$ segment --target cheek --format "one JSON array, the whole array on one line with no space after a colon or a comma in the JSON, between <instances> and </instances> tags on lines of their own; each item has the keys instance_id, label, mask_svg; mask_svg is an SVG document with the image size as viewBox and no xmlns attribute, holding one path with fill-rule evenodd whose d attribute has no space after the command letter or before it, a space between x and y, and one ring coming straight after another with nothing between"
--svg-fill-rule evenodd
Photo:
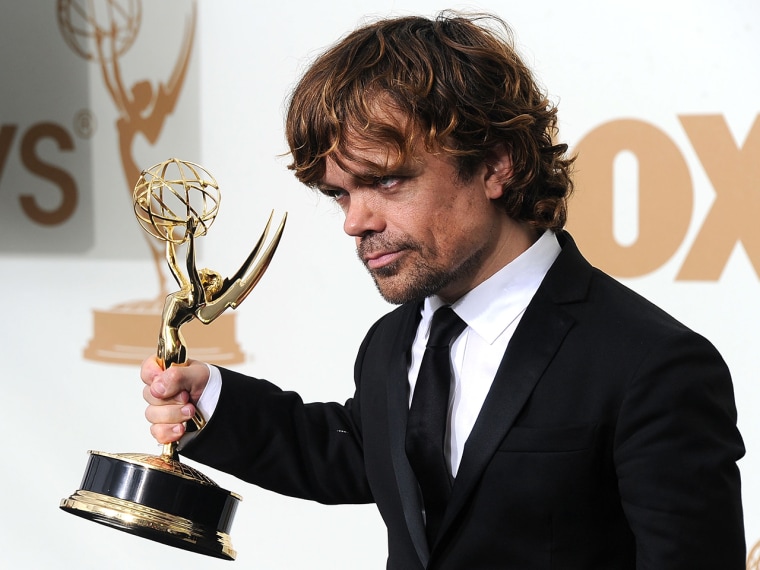
<instances>
[{"instance_id":1,"label":"cheek","mask_svg":"<svg viewBox=\"0 0 760 570\"><path fill-rule=\"evenodd\" d=\"M481 239L487 221L481 208L471 200L450 203L440 210L439 214L434 221L441 242L446 243L451 247L467 247Z\"/></svg>"},{"instance_id":2,"label":"cheek","mask_svg":"<svg viewBox=\"0 0 760 570\"><path fill-rule=\"evenodd\" d=\"M434 229L431 225L426 251L429 261L436 265L451 267L459 265L462 260L470 256L473 251L479 247L479 240L477 232L470 226L464 223L459 219L441 219Z\"/></svg>"},{"instance_id":3,"label":"cheek","mask_svg":"<svg viewBox=\"0 0 760 570\"><path fill-rule=\"evenodd\" d=\"M476 200L470 193L461 192L455 193L451 192L438 194L435 199L421 202L409 207L396 209L393 222L389 218L388 231L393 234L402 235L420 246L427 259L431 261L435 258L444 263L450 263L472 251L483 238L484 226L486 222L484 205Z\"/></svg>"},{"instance_id":4,"label":"cheek","mask_svg":"<svg viewBox=\"0 0 760 570\"><path fill-rule=\"evenodd\" d=\"M462 226L458 227L458 232L449 231L447 235L446 244L447 260L452 266L456 266L477 255L482 255L489 251L491 251L495 243L495 234L493 226L485 224L474 224L476 225Z\"/></svg>"}]
</instances>

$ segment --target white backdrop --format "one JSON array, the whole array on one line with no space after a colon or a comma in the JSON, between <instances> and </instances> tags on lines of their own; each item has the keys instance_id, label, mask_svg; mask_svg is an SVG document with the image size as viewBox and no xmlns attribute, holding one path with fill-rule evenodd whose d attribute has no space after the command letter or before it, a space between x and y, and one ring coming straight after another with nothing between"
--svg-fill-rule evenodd
<instances>
[{"instance_id":1,"label":"white backdrop","mask_svg":"<svg viewBox=\"0 0 760 570\"><path fill-rule=\"evenodd\" d=\"M344 400L351 395L353 357L366 328L388 308L354 257L352 240L342 234L340 212L299 186L285 167L282 119L286 95L312 56L369 17L459 9L494 11L513 25L520 50L560 107L561 138L574 148L598 127L626 119L648 124L686 166L692 198L673 214L689 222L670 253L651 270L622 280L712 340L727 360L734 376L740 420L749 453L742 463L748 549L760 540L760 426L753 411L760 397L755 384L760 250L752 258L741 243L753 240L752 217L743 215L760 189L760 175L746 164L760 163L760 126L751 130L760 110L757 95L760 91L760 7L755 0L693 0L689 3L579 1L442 3L427 1L250 2L242 0L197 0L198 24L189 70L175 110L167 116L156 144L138 136L132 150L141 168L175 155L202 163L215 174L225 196L219 217L200 254L201 263L229 273L242 260L271 208L289 212L289 224L273 265L237 314L237 334L247 358L238 368L300 392L306 400ZM78 488L89 450L158 452L148 432L136 365L112 364L82 358L93 331L91 311L155 294L155 273L131 212L118 153L117 112L97 63L80 58L65 44L56 21L56 2L43 2L6 2L0 30L0 102L0 258L4 329L0 346L6 374L2 393L6 418L0 478L0 564L4 568L163 569L170 565L218 569L230 564L159 545L64 514L57 503ZM328 507L277 496L201 467L221 485L244 496L231 532L240 567L263 569L296 568L328 569L385 568L385 530L373 505ZM731 199L731 190L716 183L679 117L720 115L738 148L754 153L744 162L746 187L735 195L736 219L720 218L737 243L716 278L683 280L678 275L715 205ZM120 58L127 87L141 79L166 82L177 59L192 0L142 4L141 28L133 47ZM647 221L637 217L636 170L628 164L616 180L614 209L597 215L613 217L618 244L633 246ZM33 191L43 209L54 209L73 183L81 198L71 214L57 225L39 225L19 208L19 196ZM54 183L30 169L30 149L67 174ZM72 148L64 150L54 136L68 132ZM591 250L592 238L575 228L571 228ZM82 133L81 110L94 132ZM579 161L588 173L599 164ZM112 3L133 8L139 0Z\"/></svg>"}]
</instances>

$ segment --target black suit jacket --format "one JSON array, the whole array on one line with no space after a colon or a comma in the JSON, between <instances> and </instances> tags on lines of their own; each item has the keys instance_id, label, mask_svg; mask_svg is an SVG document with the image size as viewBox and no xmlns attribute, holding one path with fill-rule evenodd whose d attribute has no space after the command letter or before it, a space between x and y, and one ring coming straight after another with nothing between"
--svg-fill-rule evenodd
<instances>
[{"instance_id":1,"label":"black suit jacket","mask_svg":"<svg viewBox=\"0 0 760 570\"><path fill-rule=\"evenodd\" d=\"M388 568L401 570L556 569L743 570L745 550L737 461L745 451L737 429L733 389L726 365L710 343L585 261L568 235L559 234L562 251L526 311L512 339L465 449L438 540L430 549L426 543L417 484L403 450L408 406L407 360L419 317L419 304L404 305L377 321L363 341L355 365L356 393L348 402L304 404L296 393L284 392L267 382L224 371L220 401L212 420L182 452L190 457L277 492L327 503L376 502L388 529Z\"/></svg>"}]
</instances>

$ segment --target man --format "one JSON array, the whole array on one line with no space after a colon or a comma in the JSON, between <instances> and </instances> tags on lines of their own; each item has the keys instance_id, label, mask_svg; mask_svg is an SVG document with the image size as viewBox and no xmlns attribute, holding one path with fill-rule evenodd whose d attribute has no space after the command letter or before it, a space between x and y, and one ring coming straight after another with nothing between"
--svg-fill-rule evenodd
<instances>
[{"instance_id":1,"label":"man","mask_svg":"<svg viewBox=\"0 0 760 570\"><path fill-rule=\"evenodd\" d=\"M378 321L366 335L355 363L356 394L345 403L303 403L300 398L269 383L196 362L162 372L151 358L142 370L152 434L162 443L180 439L185 455L270 490L327 503L376 502L388 529L388 569L417 569L739 569L744 567L744 539L737 460L743 455L729 371L710 343L587 263L563 228L571 185L566 146L555 144L556 112L512 48L507 28L499 19L444 13L434 20L412 17L380 21L355 31L315 61L293 92L286 126L296 177L335 200L345 213L345 231L356 239L358 253L384 298L401 306ZM425 345L439 330L437 314L450 319L453 339L430 341L430 354L444 347L445 365L431 368ZM197 407L210 419L201 431L185 436L185 424Z\"/></svg>"}]
</instances>

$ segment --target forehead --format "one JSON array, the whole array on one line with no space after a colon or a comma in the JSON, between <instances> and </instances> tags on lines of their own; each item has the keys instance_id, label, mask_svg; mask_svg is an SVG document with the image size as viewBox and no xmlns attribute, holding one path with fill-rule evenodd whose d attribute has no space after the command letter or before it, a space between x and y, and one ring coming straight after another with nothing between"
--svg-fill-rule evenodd
<instances>
[{"instance_id":1,"label":"forehead","mask_svg":"<svg viewBox=\"0 0 760 570\"><path fill-rule=\"evenodd\" d=\"M408 114L400 110L387 93L373 93L369 92L360 112L347 113L342 126L333 142L334 158L337 163L348 161L371 164L386 168L403 162L414 152L421 135L419 127Z\"/></svg>"}]
</instances>

